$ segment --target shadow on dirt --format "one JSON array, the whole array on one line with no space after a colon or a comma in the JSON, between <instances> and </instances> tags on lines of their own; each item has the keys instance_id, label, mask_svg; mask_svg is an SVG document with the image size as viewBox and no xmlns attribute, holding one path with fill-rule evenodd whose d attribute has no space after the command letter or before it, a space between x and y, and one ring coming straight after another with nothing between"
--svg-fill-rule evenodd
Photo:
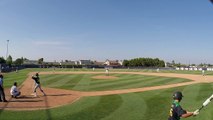
<instances>
[{"instance_id":1,"label":"shadow on dirt","mask_svg":"<svg viewBox=\"0 0 213 120\"><path fill-rule=\"evenodd\" d=\"M48 96L69 96L73 94L51 94L53 95L49 94L51 95L45 95Z\"/></svg>"}]
</instances>

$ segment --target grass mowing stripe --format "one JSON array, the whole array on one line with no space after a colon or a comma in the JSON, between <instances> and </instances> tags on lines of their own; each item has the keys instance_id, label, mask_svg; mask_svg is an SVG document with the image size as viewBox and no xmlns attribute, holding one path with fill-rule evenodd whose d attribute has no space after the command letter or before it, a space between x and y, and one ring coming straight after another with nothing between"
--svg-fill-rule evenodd
<instances>
[{"instance_id":1,"label":"grass mowing stripe","mask_svg":"<svg viewBox=\"0 0 213 120\"><path fill-rule=\"evenodd\" d=\"M98 97L86 97L82 98L78 101L72 104L65 106L57 108L52 109L50 110L52 114L52 118L55 118L57 120L68 120L68 119L72 120L71 118L73 118L73 120L75 120L75 119L73 117L74 114L77 119L80 119L79 113L81 113L92 108L93 108L98 105L102 103L99 102L102 102L100 96L96 96ZM95 114L95 113L96 112L92 113ZM82 115L84 115L83 113ZM56 113L58 114L55 114Z\"/></svg>"},{"instance_id":2,"label":"grass mowing stripe","mask_svg":"<svg viewBox=\"0 0 213 120\"><path fill-rule=\"evenodd\" d=\"M150 80L146 82L142 81L138 83L132 84L130 84L123 87L125 88L136 88L147 87L152 86L165 85L163 84L168 82L167 81L174 79L172 78L167 78L159 77L161 78L150 79Z\"/></svg>"},{"instance_id":3,"label":"grass mowing stripe","mask_svg":"<svg viewBox=\"0 0 213 120\"><path fill-rule=\"evenodd\" d=\"M50 87L58 84L56 84L60 79L68 77L65 75L53 75L49 78L51 79L47 78L43 81L46 81L42 84L45 86L48 85L48 87ZM41 77L41 79L42 79L42 78Z\"/></svg>"},{"instance_id":4,"label":"grass mowing stripe","mask_svg":"<svg viewBox=\"0 0 213 120\"><path fill-rule=\"evenodd\" d=\"M133 83L134 82L135 82L135 85L137 83L135 81L131 80L133 79L128 78L126 78L130 80L129 83L125 88L131 88L131 86L134 87L141 87L148 86L160 85L167 84L171 84L179 82L182 82L191 81L186 79L173 78L162 80L155 81L155 84L154 85L150 85L153 83L148 84L147 82L143 83L142 82L145 82L143 81L142 80L141 83L144 84L141 86L141 84L139 84L135 86ZM126 81L122 81L121 79L121 81L115 80L113 81L116 81L116 84L121 84L122 82L127 83ZM107 84L103 83L101 86L101 84L97 86L99 87L103 87L107 85ZM92 85L91 88L94 88L95 87L93 83L90 85ZM113 85L112 84L111 80L110 83L108 80L109 85ZM158 78L160 77L155 77ZM140 82L137 82L138 83L140 83ZM123 86L122 84L121 87Z\"/></svg>"},{"instance_id":5,"label":"grass mowing stripe","mask_svg":"<svg viewBox=\"0 0 213 120\"><path fill-rule=\"evenodd\" d=\"M117 76L115 77L123 78L136 77L143 77L144 75L130 74L123 74L115 73L117 74L112 74L112 76ZM110 75L111 77L111 74Z\"/></svg>"},{"instance_id":6,"label":"grass mowing stripe","mask_svg":"<svg viewBox=\"0 0 213 120\"><path fill-rule=\"evenodd\" d=\"M122 81L115 83L105 84L93 86L90 87L90 90L113 90L121 88L121 86L123 86L127 85L140 83L142 80L140 79L135 79L137 80L127 81ZM151 80L156 77L150 77L152 78L143 79L145 80L149 81L147 80Z\"/></svg>"},{"instance_id":7,"label":"grass mowing stripe","mask_svg":"<svg viewBox=\"0 0 213 120\"><path fill-rule=\"evenodd\" d=\"M58 76L59 75L40 75L41 80L42 79L46 79L44 80L48 81Z\"/></svg>"},{"instance_id":8,"label":"grass mowing stripe","mask_svg":"<svg viewBox=\"0 0 213 120\"><path fill-rule=\"evenodd\" d=\"M169 112L172 101L172 96L173 92L178 90L183 91L184 97L181 103L182 107L188 110L194 110L198 105L202 104L200 100L196 101L196 95L190 95L194 92L201 91L206 88L213 85L212 83L207 83L205 84L195 84L187 86L178 87L174 88L150 91L145 92L133 93L118 95L107 96L99 97L101 96L95 97L86 97L79 100L72 104L51 109L46 110L24 111L14 111L0 110L0 116L1 120L21 119L32 120L45 120L49 119L54 120L68 120L66 119L75 120L121 120L118 118L131 118L128 120L167 120ZM202 110L198 116L194 117L187 118L187 120L211 120L213 117L213 105L211 102L207 107ZM142 109L141 105L147 105L146 110ZM207 90L206 92L212 92L212 89ZM205 96L201 96L201 99L205 99ZM202 93L198 93L198 97ZM135 111L138 114L134 114ZM142 112L140 117L140 112ZM143 111L145 113L143 116ZM103 114L108 113L105 115ZM198 90L195 89L198 88Z\"/></svg>"},{"instance_id":9,"label":"grass mowing stripe","mask_svg":"<svg viewBox=\"0 0 213 120\"><path fill-rule=\"evenodd\" d=\"M177 83L181 83L181 81L184 82L191 81L186 79L185 80L181 78L164 78L164 79L153 81L155 82L144 85L146 86L154 86L165 85Z\"/></svg>"},{"instance_id":10,"label":"grass mowing stripe","mask_svg":"<svg viewBox=\"0 0 213 120\"><path fill-rule=\"evenodd\" d=\"M159 90L157 92L155 91L150 91L139 94L143 96L140 97L146 97L143 99L145 99L147 107L146 113L144 119L147 120L164 120L168 118L170 108L172 100L172 94L174 90L174 87L173 89L169 89ZM183 89L183 87L178 88L181 89Z\"/></svg>"},{"instance_id":11,"label":"grass mowing stripe","mask_svg":"<svg viewBox=\"0 0 213 120\"><path fill-rule=\"evenodd\" d=\"M12 86L15 80L19 85L23 83L24 79L25 81L27 77L27 73L23 71L18 72L20 73L10 72L12 73L7 73L4 75L4 79L5 83L4 81L4 87L7 88Z\"/></svg>"},{"instance_id":12,"label":"grass mowing stripe","mask_svg":"<svg viewBox=\"0 0 213 120\"><path fill-rule=\"evenodd\" d=\"M85 97L87 98L83 98L76 102L75 103L60 107L51 109L44 110L26 111L11 111L1 110L0 108L0 116L1 120L14 120L12 119L21 120L67 120L72 114L76 114L84 110L95 106L99 104L100 102L100 98L102 97Z\"/></svg>"},{"instance_id":13,"label":"grass mowing stripe","mask_svg":"<svg viewBox=\"0 0 213 120\"><path fill-rule=\"evenodd\" d=\"M201 83L203 84L198 84L192 85L185 87L184 92L184 97L182 101L182 105L188 110L189 108L189 111L193 111L199 108L202 104L212 93L212 89L211 87L212 83ZM213 117L212 113L210 114L209 114L212 110L213 112L213 104L210 103L210 104L203 109L198 116L191 118L187 119L190 120L209 120ZM191 99L191 96L195 96L193 97Z\"/></svg>"},{"instance_id":14,"label":"grass mowing stripe","mask_svg":"<svg viewBox=\"0 0 213 120\"><path fill-rule=\"evenodd\" d=\"M99 120L104 118L110 115L111 114L121 106L123 102L121 97L118 95L113 95L109 96L102 96L100 99L99 103L98 103L95 105L88 108L85 108L85 109L66 118L66 119L75 120Z\"/></svg>"},{"instance_id":15,"label":"grass mowing stripe","mask_svg":"<svg viewBox=\"0 0 213 120\"><path fill-rule=\"evenodd\" d=\"M67 84L70 80L70 78L69 80L66 76L65 78L61 78L54 82L54 84L50 84L49 87L58 87L59 88Z\"/></svg>"},{"instance_id":16,"label":"grass mowing stripe","mask_svg":"<svg viewBox=\"0 0 213 120\"><path fill-rule=\"evenodd\" d=\"M142 78L140 77L132 79L134 78L128 78L122 79L118 81L119 80L115 80L115 82L113 81L114 82L110 82L102 84L102 85L112 85L116 84L114 85L124 83L129 83L137 81L148 81L152 79L159 78L156 76L147 76ZM98 84L98 86L101 85L101 84Z\"/></svg>"},{"instance_id":17,"label":"grass mowing stripe","mask_svg":"<svg viewBox=\"0 0 213 120\"><path fill-rule=\"evenodd\" d=\"M189 79L179 78L173 78L173 79L167 82L166 84L172 84L177 83L188 82L193 81Z\"/></svg>"},{"instance_id":18,"label":"grass mowing stripe","mask_svg":"<svg viewBox=\"0 0 213 120\"><path fill-rule=\"evenodd\" d=\"M70 89L71 89L76 86L79 82L79 81L83 79L83 76L81 75L71 75L74 77L66 84L68 85L63 86Z\"/></svg>"},{"instance_id":19,"label":"grass mowing stripe","mask_svg":"<svg viewBox=\"0 0 213 120\"><path fill-rule=\"evenodd\" d=\"M74 84L78 83L78 81L74 81L77 76L78 78L78 75L70 76L71 75L68 76L64 75L66 76L62 76L56 79L58 80L53 83L48 85L50 87L55 87L59 88L65 85L70 84Z\"/></svg>"},{"instance_id":20,"label":"grass mowing stripe","mask_svg":"<svg viewBox=\"0 0 213 120\"><path fill-rule=\"evenodd\" d=\"M187 111L192 111L198 108L198 106L199 108L201 104L195 104L195 101L197 101L197 99L199 96L199 91L201 90L202 84L196 84L198 85L193 85L185 86L183 90L181 92L183 93L183 97L184 95L182 102L181 100L181 105L185 107L183 108L189 110Z\"/></svg>"},{"instance_id":21,"label":"grass mowing stripe","mask_svg":"<svg viewBox=\"0 0 213 120\"><path fill-rule=\"evenodd\" d=\"M71 89L70 85L68 84L65 85L61 88L67 89ZM91 85L86 86L88 87L88 91L89 90L95 86L93 85L89 84ZM100 85L95 85L96 88L97 86L100 87ZM101 84L104 86L105 86L105 84ZM84 86L86 85L81 85ZM112 84L111 82L110 84ZM79 88L78 90L80 90ZM91 82L91 81L90 80L90 82ZM124 82L125 82L125 81L124 80ZM126 82L127 82L127 81L126 80ZM76 89L77 89L77 88L76 87ZM81 88L81 90L82 90L82 89Z\"/></svg>"},{"instance_id":22,"label":"grass mowing stripe","mask_svg":"<svg viewBox=\"0 0 213 120\"><path fill-rule=\"evenodd\" d=\"M45 84L43 85L47 85L49 87L55 87L65 89L81 90L85 91L104 90L112 90L119 89L134 88L143 87L159 85L175 83L180 82L184 82L187 80L182 80L178 78L169 78L154 76L148 76L134 75L130 75L126 74L130 77L129 78L125 75L119 74L118 75L124 77L117 80L103 82L99 82L99 84L97 84L97 81L94 85L93 82L95 82L91 80L93 76L98 75L96 74L81 74L79 75L54 75L55 77L54 79L51 77L48 78L47 76L43 78L46 78ZM77 76L78 77L73 77L73 76ZM55 78L59 77L58 79ZM116 75L117 75L117 74L113 74Z\"/></svg>"},{"instance_id":23,"label":"grass mowing stripe","mask_svg":"<svg viewBox=\"0 0 213 120\"><path fill-rule=\"evenodd\" d=\"M187 82L187 79L185 79L179 78L181 79L177 78L163 78L159 77L159 78L147 81L148 82L141 81L140 83L136 84L131 84L124 87L127 88L135 88L144 87L157 86L170 84L183 82Z\"/></svg>"},{"instance_id":24,"label":"grass mowing stripe","mask_svg":"<svg viewBox=\"0 0 213 120\"><path fill-rule=\"evenodd\" d=\"M68 86L66 85L70 86L68 88L70 87L70 89L76 85L83 77L83 75L74 74L72 75L54 75L55 77L53 80L55 82L51 82L52 80L50 79L46 80L49 81L44 85L50 87L54 87L59 88L63 86ZM61 84L62 83L64 84Z\"/></svg>"},{"instance_id":25,"label":"grass mowing stripe","mask_svg":"<svg viewBox=\"0 0 213 120\"><path fill-rule=\"evenodd\" d=\"M166 79L169 80L174 78L155 77L151 78L141 80L137 81L136 81L129 83L131 82L122 83L121 85L121 83L114 85L116 84L114 84L110 86L102 86L101 89L108 89L106 88L115 89L119 89L134 88L145 87L150 86L161 85L163 84L159 84L163 81L166 81ZM97 86L96 89L99 89Z\"/></svg>"},{"instance_id":26,"label":"grass mowing stripe","mask_svg":"<svg viewBox=\"0 0 213 120\"><path fill-rule=\"evenodd\" d=\"M121 106L122 107L120 107L115 111L107 117L102 120L106 120L134 120L139 119L137 120L141 119L142 120L144 118L145 114L147 108L146 103L143 98L138 95L139 94L132 93L130 94L124 94L120 95L122 98L123 102Z\"/></svg>"},{"instance_id":27,"label":"grass mowing stripe","mask_svg":"<svg viewBox=\"0 0 213 120\"><path fill-rule=\"evenodd\" d=\"M68 78L71 80L67 83L70 84L77 84L83 77L83 76L76 74L71 74L73 75L69 75Z\"/></svg>"},{"instance_id":28,"label":"grass mowing stripe","mask_svg":"<svg viewBox=\"0 0 213 120\"><path fill-rule=\"evenodd\" d=\"M199 92L197 94L200 96L198 97L197 98L196 100L204 101L208 98L213 94L213 91L211 85L212 84L206 83L207 84L203 83L206 85L201 84L201 86ZM205 100L201 98L207 98ZM212 92L208 92L211 91L212 90Z\"/></svg>"},{"instance_id":29,"label":"grass mowing stripe","mask_svg":"<svg viewBox=\"0 0 213 120\"><path fill-rule=\"evenodd\" d=\"M88 90L89 84L90 86L90 81L91 77L88 77L92 75L88 74L84 74L82 78L72 89L75 90Z\"/></svg>"},{"instance_id":30,"label":"grass mowing stripe","mask_svg":"<svg viewBox=\"0 0 213 120\"><path fill-rule=\"evenodd\" d=\"M142 77L135 77L131 78L132 77L123 79L115 80L104 82L97 84L91 84L91 86L95 86L106 85L111 85L116 84L114 85L118 84L125 83L130 83L135 81L144 80L148 78L149 77L140 78ZM103 79L102 81L104 81Z\"/></svg>"},{"instance_id":31,"label":"grass mowing stripe","mask_svg":"<svg viewBox=\"0 0 213 120\"><path fill-rule=\"evenodd\" d=\"M100 80L95 79L95 81L93 78L92 83L92 85L103 83L110 83L114 82L123 81L135 79L142 78L143 76L138 75L136 76L132 74L131 75L127 75L119 74L121 76L116 76L119 78L115 79L109 80L104 80L98 79ZM113 75L114 76L117 74Z\"/></svg>"}]
</instances>

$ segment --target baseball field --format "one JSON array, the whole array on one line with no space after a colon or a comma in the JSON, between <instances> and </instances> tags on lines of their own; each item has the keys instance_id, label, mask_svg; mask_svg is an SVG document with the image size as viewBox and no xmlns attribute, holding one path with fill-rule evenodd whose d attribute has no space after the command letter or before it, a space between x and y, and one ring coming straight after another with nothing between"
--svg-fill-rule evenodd
<instances>
[{"instance_id":1,"label":"baseball field","mask_svg":"<svg viewBox=\"0 0 213 120\"><path fill-rule=\"evenodd\" d=\"M189 111L193 111L199 108L208 97L213 94L213 72L206 72L206 76L202 76L200 71L163 71L157 72L154 70L132 70L126 69L116 70L110 70L109 76L105 75L104 69L95 69L95 72L91 69L55 69L57 70L49 69L25 69L17 72L19 73L13 72L4 74L4 81L5 91L8 102L4 103L0 102L0 119L3 120L19 119L34 120L80 120L166 120L169 114L170 107L172 100L172 96L173 92L178 90L183 92L184 97L181 103L183 108ZM39 72L41 80L41 84L47 96L43 96L39 90L37 92L39 96L35 97L31 95L33 90L33 81L30 76L36 72ZM213 119L213 103L211 103L202 110L198 116L189 118L186 120L209 120ZM18 84L19 88L22 93L21 97L16 99L10 97L9 90L15 80Z\"/></svg>"}]
</instances>

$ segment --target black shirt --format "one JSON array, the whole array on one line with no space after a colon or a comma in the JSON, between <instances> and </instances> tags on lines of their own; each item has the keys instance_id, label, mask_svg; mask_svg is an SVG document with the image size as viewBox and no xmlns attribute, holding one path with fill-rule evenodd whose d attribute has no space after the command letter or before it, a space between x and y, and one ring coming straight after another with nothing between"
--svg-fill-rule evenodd
<instances>
[{"instance_id":1,"label":"black shirt","mask_svg":"<svg viewBox=\"0 0 213 120\"><path fill-rule=\"evenodd\" d=\"M171 106L170 113L168 120L180 120L180 118L182 115L188 113L184 110L183 110L179 103L179 102L174 101Z\"/></svg>"},{"instance_id":2,"label":"black shirt","mask_svg":"<svg viewBox=\"0 0 213 120\"><path fill-rule=\"evenodd\" d=\"M32 79L38 84L40 84L39 79L39 77L37 76L32 76Z\"/></svg>"}]
</instances>

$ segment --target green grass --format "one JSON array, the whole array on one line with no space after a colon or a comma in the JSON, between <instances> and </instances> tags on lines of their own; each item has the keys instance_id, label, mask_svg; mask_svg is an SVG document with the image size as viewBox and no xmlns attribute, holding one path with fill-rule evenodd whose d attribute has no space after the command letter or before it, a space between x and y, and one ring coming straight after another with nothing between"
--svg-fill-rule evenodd
<instances>
[{"instance_id":1,"label":"green grass","mask_svg":"<svg viewBox=\"0 0 213 120\"><path fill-rule=\"evenodd\" d=\"M168 116L170 107L172 100L172 93L178 90L183 91L184 97L181 103L183 108L189 111L193 111L200 107L205 100L213 93L213 83L204 83L202 84L196 84L187 86L151 91L125 94L105 96L89 97L85 97L74 103L59 107L51 109L44 110L26 111L10 111L2 109L0 111L0 120L9 120L13 119L20 120L72 120L166 120ZM162 81L157 78L158 82L154 82L154 80L149 80L155 78L154 76L136 76L128 75L124 77L124 82L119 81L119 79L110 81L106 80L102 80L84 79L90 77L90 75L77 76L71 75L66 76L61 75L57 76L41 76L42 84L49 81L50 82L54 79L52 83L49 84L53 87L59 87L56 85L60 83L72 85L71 88L87 90L98 89L102 89L97 87L98 85L105 84L107 89L112 88L111 84L119 84L115 87L121 89L125 87L123 86L134 87L138 85L144 85L138 81L142 78L146 78L143 83L149 86L149 85L161 83ZM46 71L52 69L25 69L18 72L17 74L16 72L5 74L5 80L4 85L7 87L11 87L11 85L14 81L18 81L18 83L22 83L26 79L29 72L36 71ZM213 103L211 103L203 109L197 117L191 117L186 120L213 120ZM129 83L128 79L133 77L131 84L126 84L125 81ZM173 82L173 78L164 78L172 82ZM62 78L68 80L57 81ZM119 74L115 74L115 76L124 76ZM69 68L65 71L71 71ZM84 87L85 86L94 86L92 87ZM62 71L61 69L56 71ZM163 72L169 72L168 70ZM118 85L121 84L121 86Z\"/></svg>"},{"instance_id":2,"label":"green grass","mask_svg":"<svg viewBox=\"0 0 213 120\"><path fill-rule=\"evenodd\" d=\"M118 78L114 79L95 79L91 77L102 75L104 74L72 74L67 75L63 74L64 75L60 75L54 74L56 75L41 75L41 78L43 86L55 88L68 89L72 90L87 91L93 91L112 90L123 89L134 88L138 88L152 86L156 86L169 84L173 84L182 82L186 82L190 81L190 80L179 78L171 78L154 76L150 76L131 74L110 74L110 76L114 76Z\"/></svg>"},{"instance_id":3,"label":"green grass","mask_svg":"<svg viewBox=\"0 0 213 120\"><path fill-rule=\"evenodd\" d=\"M166 89L154 91L150 91L138 93L132 93L126 94L105 96L91 97L86 97L81 99L75 103L53 109L32 111L12 111L0 110L0 116L1 120L21 119L34 120L59 120L57 119L64 120L68 120L66 119L73 120L166 120L168 116L170 107L172 100L172 93L177 90L183 91L184 97L181 103L181 106L188 111L192 111L200 107L203 102L208 97L212 94L213 84L197 84L193 85L175 88L170 89ZM203 109L197 117L191 117L186 120L209 120L213 119L213 103L210 103L207 107Z\"/></svg>"},{"instance_id":4,"label":"green grass","mask_svg":"<svg viewBox=\"0 0 213 120\"><path fill-rule=\"evenodd\" d=\"M12 72L4 74L4 86L5 88L10 87L12 86L14 82L16 82L20 85L25 79L26 81L26 79L28 75L26 75L30 72L29 71L25 69L26 70L20 70L17 74L16 72Z\"/></svg>"},{"instance_id":5,"label":"green grass","mask_svg":"<svg viewBox=\"0 0 213 120\"><path fill-rule=\"evenodd\" d=\"M4 76L4 87L6 88L11 87L11 86L15 81L18 82L19 86L24 80L26 80L27 77L29 72L35 72L50 71L54 71L53 68L33 68L31 69L27 69L19 70L19 72L18 73L14 72L6 73ZM109 71L116 72L157 72L154 70L148 70L132 69L112 69ZM86 71L90 71L90 72L94 70L90 69L80 69L74 68L76 69L68 68L58 68L54 70L58 72L62 71L73 72ZM161 71L159 72L168 73L176 73L193 74L200 74L200 71L193 71L195 72L191 71ZM103 69L95 69L95 72L105 72L105 70ZM206 74L211 75L213 75L213 72L206 72ZM75 80L78 81L78 80L79 79Z\"/></svg>"}]
</instances>

